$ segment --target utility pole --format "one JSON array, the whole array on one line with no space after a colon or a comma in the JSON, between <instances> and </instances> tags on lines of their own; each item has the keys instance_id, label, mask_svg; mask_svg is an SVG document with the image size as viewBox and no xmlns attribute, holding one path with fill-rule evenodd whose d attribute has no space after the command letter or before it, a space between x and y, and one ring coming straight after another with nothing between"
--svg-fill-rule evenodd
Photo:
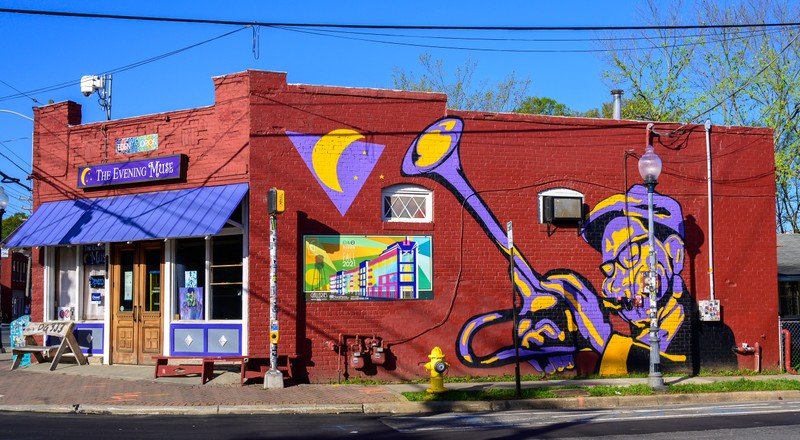
<instances>
[{"instance_id":1,"label":"utility pole","mask_svg":"<svg viewBox=\"0 0 800 440\"><path fill-rule=\"evenodd\" d=\"M283 388L283 374L277 369L278 361L278 349L279 333L277 295L277 216L285 210L285 201L284 192L275 188L271 188L268 193L267 199L270 227L270 369L265 373L264 384L264 389L274 389Z\"/></svg>"}]
</instances>

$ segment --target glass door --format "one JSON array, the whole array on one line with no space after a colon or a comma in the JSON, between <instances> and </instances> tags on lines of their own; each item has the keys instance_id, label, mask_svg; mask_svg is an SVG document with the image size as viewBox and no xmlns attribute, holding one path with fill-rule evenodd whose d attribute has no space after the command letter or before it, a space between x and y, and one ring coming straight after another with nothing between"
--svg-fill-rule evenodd
<instances>
[{"instance_id":1,"label":"glass door","mask_svg":"<svg viewBox=\"0 0 800 440\"><path fill-rule=\"evenodd\" d=\"M152 356L161 354L161 348L163 325L161 306L163 301L162 283L164 254L161 242L143 242L127 245L116 245L114 249L111 273L113 306L112 331L112 363L129 364L153 364Z\"/></svg>"}]
</instances>

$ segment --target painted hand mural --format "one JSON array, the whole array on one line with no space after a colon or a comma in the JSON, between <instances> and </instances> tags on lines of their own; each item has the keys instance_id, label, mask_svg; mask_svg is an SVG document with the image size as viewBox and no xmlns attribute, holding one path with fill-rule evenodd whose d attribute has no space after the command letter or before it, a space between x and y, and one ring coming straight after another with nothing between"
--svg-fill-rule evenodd
<instances>
[{"instance_id":1,"label":"painted hand mural","mask_svg":"<svg viewBox=\"0 0 800 440\"><path fill-rule=\"evenodd\" d=\"M513 286L522 301L516 330L520 343L520 360L527 361L538 371L549 373L574 368L580 352L594 353L599 359L594 368L602 374L621 374L628 371L628 364L636 351L648 353L649 299L639 288L648 257L646 189L636 184L625 194L614 195L601 202L591 211L582 231L583 240L602 254L601 270L606 278L599 294L583 275L563 268L543 274L537 273L518 249L514 248ZM434 122L414 140L404 158L401 169L403 175L427 177L440 183L451 192L483 229L506 259L511 253L503 227L464 175L458 151L464 122L451 116ZM674 199L656 193L656 231L660 285L658 300L662 355L667 361L685 361L685 356L668 354L669 344L684 322L684 308L680 300L688 295L679 274L683 267L683 221L680 207ZM474 316L463 325L456 344L456 352L463 365L481 368L501 366L515 362L514 344L491 348L486 354L479 354L475 347L476 335L490 327L515 320L513 311L509 308ZM626 335L614 329L608 317L613 312L631 326Z\"/></svg>"}]
</instances>

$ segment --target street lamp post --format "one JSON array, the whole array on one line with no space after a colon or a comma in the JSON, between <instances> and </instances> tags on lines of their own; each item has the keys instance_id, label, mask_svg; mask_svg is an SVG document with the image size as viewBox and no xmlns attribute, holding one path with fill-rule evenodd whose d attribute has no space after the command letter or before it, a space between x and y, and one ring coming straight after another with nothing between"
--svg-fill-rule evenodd
<instances>
[{"instance_id":1,"label":"street lamp post","mask_svg":"<svg viewBox=\"0 0 800 440\"><path fill-rule=\"evenodd\" d=\"M662 169L661 159L655 154L653 146L648 144L645 150L645 154L639 159L638 168L647 189L648 219L648 235L649 255L648 270L645 276L645 288L649 295L650 321L650 335L649 339L650 351L650 359L648 383L653 390L662 390L666 389L660 367L660 342L658 317L657 296L659 290L658 283L658 270L657 250L654 238L654 217L653 198L654 190Z\"/></svg>"},{"instance_id":2,"label":"street lamp post","mask_svg":"<svg viewBox=\"0 0 800 440\"><path fill-rule=\"evenodd\" d=\"M4 214L9 202L9 198L4 189L0 186L0 241L1 243L3 238L2 227L2 223ZM6 352L2 342L2 282L0 281L0 353L4 353ZM0 257L0 280L2 279L2 257Z\"/></svg>"}]
</instances>

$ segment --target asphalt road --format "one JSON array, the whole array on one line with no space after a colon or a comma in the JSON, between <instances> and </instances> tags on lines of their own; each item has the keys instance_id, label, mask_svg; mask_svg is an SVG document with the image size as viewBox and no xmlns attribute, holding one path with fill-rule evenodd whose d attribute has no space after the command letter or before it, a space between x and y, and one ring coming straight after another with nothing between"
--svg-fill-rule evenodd
<instances>
[{"instance_id":1,"label":"asphalt road","mask_svg":"<svg viewBox=\"0 0 800 440\"><path fill-rule=\"evenodd\" d=\"M0 439L31 440L64 440L94 438L119 440L164 439L221 440L292 439L442 439L446 440L483 439L574 439L582 438L631 439L645 437L649 440L672 440L676 438L769 440L800 439L800 402L761 402L706 406L673 406L665 408L635 408L600 410L501 411L486 413L452 413L394 416L357 414L297 415L161 416L134 416L32 413L0 413Z\"/></svg>"}]
</instances>

